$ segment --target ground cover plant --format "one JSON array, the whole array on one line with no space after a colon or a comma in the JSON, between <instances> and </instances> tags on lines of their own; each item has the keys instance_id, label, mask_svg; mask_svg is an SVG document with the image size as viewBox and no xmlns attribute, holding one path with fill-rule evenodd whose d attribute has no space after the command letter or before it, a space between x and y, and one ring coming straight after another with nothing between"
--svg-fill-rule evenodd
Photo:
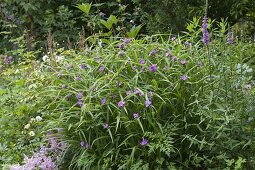
<instances>
[{"instance_id":1,"label":"ground cover plant","mask_svg":"<svg viewBox=\"0 0 255 170\"><path fill-rule=\"evenodd\" d=\"M194 19L187 27L187 31L184 36L174 35L163 35L147 36L136 39L113 37L108 39L104 37L92 36L87 39L88 47L80 50L72 50L56 49L54 53L47 55L43 58L44 62L29 64L25 62L17 66L12 65L13 60L7 56L3 56L1 71L1 96L1 122L12 122L11 129L8 123L1 124L1 135L12 129L13 136L7 135L1 136L1 164L14 164L3 166L7 169L109 169L254 169L254 89L253 57L255 56L254 44L235 37L225 22L219 23L204 19ZM25 153L24 162L20 161ZM21 140L18 146L14 143Z\"/></svg>"}]
</instances>

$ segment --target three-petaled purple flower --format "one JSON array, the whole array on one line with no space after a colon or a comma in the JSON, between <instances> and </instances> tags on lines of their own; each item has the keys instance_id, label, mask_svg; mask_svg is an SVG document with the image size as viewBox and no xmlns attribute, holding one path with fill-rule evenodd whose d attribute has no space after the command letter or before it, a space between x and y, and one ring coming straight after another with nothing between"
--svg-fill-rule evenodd
<instances>
[{"instance_id":1,"label":"three-petaled purple flower","mask_svg":"<svg viewBox=\"0 0 255 170\"><path fill-rule=\"evenodd\" d=\"M86 68L85 64L81 64L80 68L83 70Z\"/></svg>"},{"instance_id":2,"label":"three-petaled purple flower","mask_svg":"<svg viewBox=\"0 0 255 170\"><path fill-rule=\"evenodd\" d=\"M145 102L146 107L149 107L152 103L148 98Z\"/></svg>"},{"instance_id":3,"label":"three-petaled purple flower","mask_svg":"<svg viewBox=\"0 0 255 170\"><path fill-rule=\"evenodd\" d=\"M109 124L107 123L106 122L103 126L104 129L108 129L109 128Z\"/></svg>"},{"instance_id":4,"label":"three-petaled purple flower","mask_svg":"<svg viewBox=\"0 0 255 170\"><path fill-rule=\"evenodd\" d=\"M106 102L106 98L103 98L101 101L101 105L104 105Z\"/></svg>"},{"instance_id":5,"label":"three-petaled purple flower","mask_svg":"<svg viewBox=\"0 0 255 170\"><path fill-rule=\"evenodd\" d=\"M145 60L144 59L140 59L139 62L139 63L143 65L144 63L145 65Z\"/></svg>"},{"instance_id":6,"label":"three-petaled purple flower","mask_svg":"<svg viewBox=\"0 0 255 170\"><path fill-rule=\"evenodd\" d=\"M180 62L184 67L187 63L187 61L185 60L181 60Z\"/></svg>"},{"instance_id":7,"label":"three-petaled purple flower","mask_svg":"<svg viewBox=\"0 0 255 170\"><path fill-rule=\"evenodd\" d=\"M202 27L203 39L202 39L205 45L208 46L210 41L209 38L209 33L207 29L208 25L207 23L207 19L206 16L205 16L202 21Z\"/></svg>"},{"instance_id":8,"label":"three-petaled purple flower","mask_svg":"<svg viewBox=\"0 0 255 170\"><path fill-rule=\"evenodd\" d=\"M140 143L141 146L145 146L149 144L147 143L149 143L147 139L143 138L141 142Z\"/></svg>"},{"instance_id":9,"label":"three-petaled purple flower","mask_svg":"<svg viewBox=\"0 0 255 170\"><path fill-rule=\"evenodd\" d=\"M123 101L119 101L118 103L118 107L124 107L125 106L125 102Z\"/></svg>"},{"instance_id":10,"label":"three-petaled purple flower","mask_svg":"<svg viewBox=\"0 0 255 170\"><path fill-rule=\"evenodd\" d=\"M153 64L150 68L150 72L155 72L157 69L157 64Z\"/></svg>"},{"instance_id":11,"label":"three-petaled purple flower","mask_svg":"<svg viewBox=\"0 0 255 170\"><path fill-rule=\"evenodd\" d=\"M105 67L104 66L100 66L99 69L99 71L102 71L100 72L104 71Z\"/></svg>"},{"instance_id":12,"label":"three-petaled purple flower","mask_svg":"<svg viewBox=\"0 0 255 170\"><path fill-rule=\"evenodd\" d=\"M181 78L181 80L186 81L188 79L187 75L182 75Z\"/></svg>"},{"instance_id":13,"label":"three-petaled purple flower","mask_svg":"<svg viewBox=\"0 0 255 170\"><path fill-rule=\"evenodd\" d=\"M133 115L134 119L138 119L139 118L139 114L138 113L134 113Z\"/></svg>"}]
</instances>

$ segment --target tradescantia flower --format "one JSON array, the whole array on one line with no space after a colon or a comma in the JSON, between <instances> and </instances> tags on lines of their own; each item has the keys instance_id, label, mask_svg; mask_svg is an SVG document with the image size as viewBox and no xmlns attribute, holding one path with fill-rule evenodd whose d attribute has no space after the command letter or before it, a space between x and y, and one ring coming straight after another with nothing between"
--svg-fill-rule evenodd
<instances>
[{"instance_id":1,"label":"tradescantia flower","mask_svg":"<svg viewBox=\"0 0 255 170\"><path fill-rule=\"evenodd\" d=\"M150 67L150 72L154 72L157 71L157 66L158 65L154 64Z\"/></svg>"},{"instance_id":2,"label":"tradescantia flower","mask_svg":"<svg viewBox=\"0 0 255 170\"><path fill-rule=\"evenodd\" d=\"M81 81L82 80L81 76L77 76L76 79L77 81Z\"/></svg>"},{"instance_id":3,"label":"tradescantia flower","mask_svg":"<svg viewBox=\"0 0 255 170\"><path fill-rule=\"evenodd\" d=\"M119 101L118 103L118 107L124 107L125 106L125 102L123 101Z\"/></svg>"},{"instance_id":4,"label":"tradescantia flower","mask_svg":"<svg viewBox=\"0 0 255 170\"><path fill-rule=\"evenodd\" d=\"M233 36L233 32L228 32L227 39L227 43L229 44L233 44L234 42Z\"/></svg>"},{"instance_id":5,"label":"tradescantia flower","mask_svg":"<svg viewBox=\"0 0 255 170\"><path fill-rule=\"evenodd\" d=\"M139 62L141 64L145 64L145 60L144 59L140 59Z\"/></svg>"},{"instance_id":6,"label":"tradescantia flower","mask_svg":"<svg viewBox=\"0 0 255 170\"><path fill-rule=\"evenodd\" d=\"M104 105L106 102L106 98L103 98L101 101L101 105Z\"/></svg>"},{"instance_id":7,"label":"tradescantia flower","mask_svg":"<svg viewBox=\"0 0 255 170\"><path fill-rule=\"evenodd\" d=\"M134 119L138 119L139 118L139 114L138 113L134 113L133 115Z\"/></svg>"},{"instance_id":8,"label":"tradescantia flower","mask_svg":"<svg viewBox=\"0 0 255 170\"><path fill-rule=\"evenodd\" d=\"M187 61L185 60L181 60L180 62L184 67L187 63Z\"/></svg>"},{"instance_id":9,"label":"tradescantia flower","mask_svg":"<svg viewBox=\"0 0 255 170\"><path fill-rule=\"evenodd\" d=\"M108 129L109 128L109 124L107 123L106 122L103 126L104 129Z\"/></svg>"},{"instance_id":10,"label":"tradescantia flower","mask_svg":"<svg viewBox=\"0 0 255 170\"><path fill-rule=\"evenodd\" d=\"M81 64L80 68L83 70L86 68L85 64Z\"/></svg>"},{"instance_id":11,"label":"tradescantia flower","mask_svg":"<svg viewBox=\"0 0 255 170\"><path fill-rule=\"evenodd\" d=\"M182 75L181 78L181 80L186 81L188 79L187 75Z\"/></svg>"},{"instance_id":12,"label":"tradescantia flower","mask_svg":"<svg viewBox=\"0 0 255 170\"><path fill-rule=\"evenodd\" d=\"M152 103L148 98L145 102L146 107L149 107Z\"/></svg>"},{"instance_id":13,"label":"tradescantia flower","mask_svg":"<svg viewBox=\"0 0 255 170\"><path fill-rule=\"evenodd\" d=\"M104 66L100 66L99 69L99 71L102 71L100 72L104 71L105 67Z\"/></svg>"},{"instance_id":14,"label":"tradescantia flower","mask_svg":"<svg viewBox=\"0 0 255 170\"><path fill-rule=\"evenodd\" d=\"M145 138L144 137L140 143L141 146L145 146L148 145L149 141L148 143L148 140Z\"/></svg>"}]
</instances>

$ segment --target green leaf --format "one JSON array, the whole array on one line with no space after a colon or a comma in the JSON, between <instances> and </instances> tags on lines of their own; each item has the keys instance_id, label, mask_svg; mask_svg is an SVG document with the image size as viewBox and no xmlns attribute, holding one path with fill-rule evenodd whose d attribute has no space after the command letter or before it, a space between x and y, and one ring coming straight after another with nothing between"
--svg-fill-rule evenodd
<instances>
[{"instance_id":1,"label":"green leaf","mask_svg":"<svg viewBox=\"0 0 255 170\"><path fill-rule=\"evenodd\" d=\"M127 35L131 38L136 38L136 36L137 36L139 32L142 27L140 24L139 26L135 27L137 26L133 26L130 31L131 32L127 32Z\"/></svg>"},{"instance_id":2,"label":"green leaf","mask_svg":"<svg viewBox=\"0 0 255 170\"><path fill-rule=\"evenodd\" d=\"M109 31L111 29L112 25L111 23L107 22L106 21L101 19L100 22L103 26L104 25Z\"/></svg>"},{"instance_id":3,"label":"green leaf","mask_svg":"<svg viewBox=\"0 0 255 170\"><path fill-rule=\"evenodd\" d=\"M92 3L88 4L90 3L87 3L83 4L78 4L76 7L88 15L90 11Z\"/></svg>"}]
</instances>

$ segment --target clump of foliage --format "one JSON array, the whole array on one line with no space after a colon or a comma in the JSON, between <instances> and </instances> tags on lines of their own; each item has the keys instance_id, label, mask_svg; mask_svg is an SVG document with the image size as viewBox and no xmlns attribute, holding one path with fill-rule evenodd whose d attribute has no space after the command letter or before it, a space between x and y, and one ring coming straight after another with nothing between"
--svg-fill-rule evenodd
<instances>
[{"instance_id":1,"label":"clump of foliage","mask_svg":"<svg viewBox=\"0 0 255 170\"><path fill-rule=\"evenodd\" d=\"M219 23L219 28L213 30L210 19L208 26L204 23L203 32L209 29L208 39L205 44L200 40L202 36L199 21L195 19L193 23L189 24L187 35L182 37L168 37L160 36L146 37L139 40L129 39L118 40L113 38L106 44L101 41L99 36L94 45L84 51L63 51L59 54L63 58L58 62L57 67L44 63L37 71L44 75L47 86L40 90L40 98L47 98L47 103L41 112L45 113L46 125L44 130L62 128L62 134L57 140L69 143L62 157L64 167L72 169L131 169L194 168L218 168L227 169L254 168L253 130L254 126L254 107L252 101L254 97L253 84L254 86L253 69L244 60L248 55L252 55L253 44L248 44L233 38L226 28L226 23ZM243 53L243 49L247 49L247 53Z\"/></svg>"}]
</instances>

